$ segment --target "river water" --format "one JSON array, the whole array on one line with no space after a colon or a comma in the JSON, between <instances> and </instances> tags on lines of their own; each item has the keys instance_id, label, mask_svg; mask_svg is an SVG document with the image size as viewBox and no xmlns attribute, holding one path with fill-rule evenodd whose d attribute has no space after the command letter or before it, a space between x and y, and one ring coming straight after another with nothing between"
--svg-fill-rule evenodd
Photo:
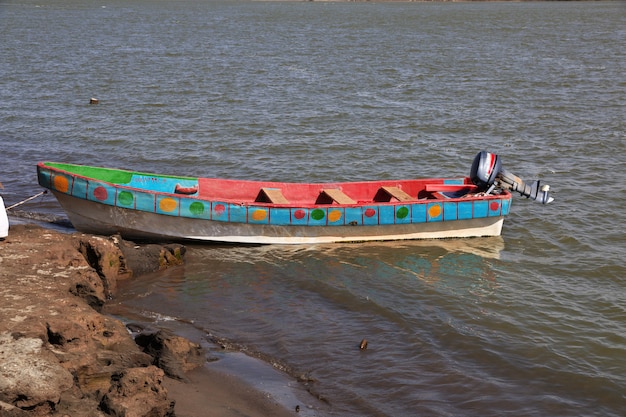
<instances>
[{"instance_id":1,"label":"river water","mask_svg":"<svg viewBox=\"0 0 626 417\"><path fill-rule=\"evenodd\" d=\"M547 207L516 197L501 237L441 242L408 242L289 247L190 246L185 266L126 283L113 303L157 321L173 320L274 366L312 394L300 399L303 414L326 416L618 416L626 415L626 239L624 235L626 191L626 7L624 2L432 3L220 2L193 0L57 1L5 0L0 2L0 170L3 200L9 206L41 191L36 182L36 161L51 160L184 175L289 181L327 181L467 175L474 155L483 148L502 155L504 167L523 178L551 183L556 201ZM14 216L63 220L63 212L51 196L42 196L13 210ZM365 337L368 349L358 349Z\"/></svg>"}]
</instances>

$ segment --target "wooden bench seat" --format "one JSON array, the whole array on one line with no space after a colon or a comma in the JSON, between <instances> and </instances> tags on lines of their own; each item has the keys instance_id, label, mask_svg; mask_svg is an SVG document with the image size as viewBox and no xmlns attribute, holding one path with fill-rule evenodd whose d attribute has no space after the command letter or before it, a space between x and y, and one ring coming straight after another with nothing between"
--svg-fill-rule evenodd
<instances>
[{"instance_id":1,"label":"wooden bench seat","mask_svg":"<svg viewBox=\"0 0 626 417\"><path fill-rule=\"evenodd\" d=\"M357 202L345 194L339 189L323 189L317 199L316 204L331 204L334 202L341 205L350 205L357 204Z\"/></svg>"},{"instance_id":2,"label":"wooden bench seat","mask_svg":"<svg viewBox=\"0 0 626 417\"><path fill-rule=\"evenodd\" d=\"M392 197L401 202L414 200L417 198L414 198L410 195L398 187L396 186L382 186L381 189L382 190L391 197Z\"/></svg>"},{"instance_id":3,"label":"wooden bench seat","mask_svg":"<svg viewBox=\"0 0 626 417\"><path fill-rule=\"evenodd\" d=\"M289 204L289 202L282 193L281 189L277 188L264 188L266 187L260 189L259 193L256 198L254 202L262 202L276 204Z\"/></svg>"}]
</instances>

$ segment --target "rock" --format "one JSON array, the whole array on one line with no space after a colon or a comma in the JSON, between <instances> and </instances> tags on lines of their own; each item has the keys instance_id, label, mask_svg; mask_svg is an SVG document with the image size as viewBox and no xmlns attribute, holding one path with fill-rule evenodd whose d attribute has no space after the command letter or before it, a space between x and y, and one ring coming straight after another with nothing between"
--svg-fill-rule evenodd
<instances>
[{"instance_id":1,"label":"rock","mask_svg":"<svg viewBox=\"0 0 626 417\"><path fill-rule=\"evenodd\" d=\"M70 285L69 292L74 295L83 299L90 307L99 312L108 297L102 280L98 276L95 271L87 271L69 280Z\"/></svg>"},{"instance_id":2,"label":"rock","mask_svg":"<svg viewBox=\"0 0 626 417\"><path fill-rule=\"evenodd\" d=\"M21 409L4 402L0 401L0 416L5 417L29 417L29 414L25 411Z\"/></svg>"},{"instance_id":3,"label":"rock","mask_svg":"<svg viewBox=\"0 0 626 417\"><path fill-rule=\"evenodd\" d=\"M122 252L128 266L135 274L143 274L165 269L171 266L182 265L186 249L183 245L177 244L162 245L152 244L136 245L135 243L123 240L120 236L115 236L119 243L119 247Z\"/></svg>"},{"instance_id":4,"label":"rock","mask_svg":"<svg viewBox=\"0 0 626 417\"><path fill-rule=\"evenodd\" d=\"M5 332L0 335L0 401L4 402L19 408L26 409L57 404L61 397L62 393L72 387L73 383L72 375L62 367L57 357L44 346L41 339L16 336Z\"/></svg>"},{"instance_id":5,"label":"rock","mask_svg":"<svg viewBox=\"0 0 626 417\"><path fill-rule=\"evenodd\" d=\"M203 365L206 361L206 356L204 351L201 346L186 339L175 335L166 330L145 329L135 338L135 342L144 349L143 351L153 357L153 364L164 370L169 377L184 381L188 381L184 373Z\"/></svg>"},{"instance_id":6,"label":"rock","mask_svg":"<svg viewBox=\"0 0 626 417\"><path fill-rule=\"evenodd\" d=\"M140 349L122 322L99 312L105 301L115 293L118 280L136 276L120 247L143 247L116 239L80 234L65 234L32 225L14 225L6 240L0 242L0 416L14 417L65 416L98 417L120 416L131 417L164 417L173 415L173 407L162 384L163 372L153 366L154 358ZM135 262L147 270L157 270L162 267L161 250L165 251L178 261L182 261L183 247L173 249L155 245L138 253L156 254L142 260L139 254ZM184 343L164 342L173 356L185 352ZM178 365L183 372L192 361L183 356ZM175 359L157 362L176 363ZM171 258L166 266L174 264Z\"/></svg>"},{"instance_id":7,"label":"rock","mask_svg":"<svg viewBox=\"0 0 626 417\"><path fill-rule=\"evenodd\" d=\"M125 257L120 247L121 238L117 237L106 238L99 236L94 236L82 234L76 236L75 244L78 250L84 257L89 264L96 272L103 283L105 294L107 298L111 297L117 290L117 281L132 277L133 271L127 267Z\"/></svg>"},{"instance_id":8,"label":"rock","mask_svg":"<svg viewBox=\"0 0 626 417\"><path fill-rule=\"evenodd\" d=\"M181 245L168 245L163 247L160 251L159 262L159 269L165 269L171 266L180 265L183 263L183 258L186 251L185 247Z\"/></svg>"},{"instance_id":9,"label":"rock","mask_svg":"<svg viewBox=\"0 0 626 417\"><path fill-rule=\"evenodd\" d=\"M154 417L167 416L174 417L174 403L167 399L167 392L163 385L164 371L153 366L142 368L131 368L117 374L113 375L109 391L105 394L100 403L100 408L110 416L121 417Z\"/></svg>"},{"instance_id":10,"label":"rock","mask_svg":"<svg viewBox=\"0 0 626 417\"><path fill-rule=\"evenodd\" d=\"M102 391L108 389L110 382L110 376L128 367L148 366L152 364L152 357L142 352L129 335L122 323L109 317L103 316L90 309L82 309L77 304L74 308L75 320L60 319L48 319L47 326L48 341L52 346L63 367L70 371L83 395L98 399Z\"/></svg>"}]
</instances>

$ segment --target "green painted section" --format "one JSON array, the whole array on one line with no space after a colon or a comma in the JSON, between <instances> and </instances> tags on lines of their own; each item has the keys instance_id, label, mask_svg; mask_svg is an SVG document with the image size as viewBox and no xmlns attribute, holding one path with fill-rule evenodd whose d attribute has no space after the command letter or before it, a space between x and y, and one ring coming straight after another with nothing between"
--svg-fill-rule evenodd
<instances>
[{"instance_id":1,"label":"green painted section","mask_svg":"<svg viewBox=\"0 0 626 417\"><path fill-rule=\"evenodd\" d=\"M106 182L117 184L129 184L134 174L135 175L146 176L155 178L176 179L182 180L187 179L197 179L189 177L170 176L129 171L110 168L95 167L91 166L51 162L45 162L46 166L62 170L74 174Z\"/></svg>"},{"instance_id":2,"label":"green painted section","mask_svg":"<svg viewBox=\"0 0 626 417\"><path fill-rule=\"evenodd\" d=\"M130 206L133 202L134 199L133 194L127 191L121 191L118 196L118 199L119 203L125 206Z\"/></svg>"},{"instance_id":3,"label":"green painted section","mask_svg":"<svg viewBox=\"0 0 626 417\"><path fill-rule=\"evenodd\" d=\"M311 212L311 218L318 221L324 218L325 214L323 210L317 209L316 209Z\"/></svg>"},{"instance_id":4,"label":"green painted section","mask_svg":"<svg viewBox=\"0 0 626 417\"><path fill-rule=\"evenodd\" d=\"M202 215L204 212L205 208L203 203L199 202L194 202L190 204L189 208L190 212L194 215Z\"/></svg>"}]
</instances>

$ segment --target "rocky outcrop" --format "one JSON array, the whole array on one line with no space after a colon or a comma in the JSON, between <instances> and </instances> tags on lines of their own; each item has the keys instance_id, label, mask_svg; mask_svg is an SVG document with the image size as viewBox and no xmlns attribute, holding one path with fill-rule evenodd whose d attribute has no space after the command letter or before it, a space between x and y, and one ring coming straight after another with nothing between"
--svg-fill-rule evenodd
<instances>
[{"instance_id":1,"label":"rocky outcrop","mask_svg":"<svg viewBox=\"0 0 626 417\"><path fill-rule=\"evenodd\" d=\"M0 337L0 361L2 365L1 372L3 377L0 381L0 393L2 393L2 401L22 409L28 409L41 405L47 405L51 406L59 402L61 394L73 386L72 374L63 367L53 352L43 346L44 342L40 338L22 337L18 334L2 333Z\"/></svg>"},{"instance_id":2,"label":"rocky outcrop","mask_svg":"<svg viewBox=\"0 0 626 417\"><path fill-rule=\"evenodd\" d=\"M109 415L117 417L143 417L174 416L173 405L167 399L167 392L162 385L164 374L161 369L152 366L147 368L129 368L112 375L112 382L107 393L103 397L100 403L100 409ZM151 390L145 390L148 386Z\"/></svg>"},{"instance_id":3,"label":"rocky outcrop","mask_svg":"<svg viewBox=\"0 0 626 417\"><path fill-rule=\"evenodd\" d=\"M183 261L184 246L136 245L116 237L108 238L79 234L65 234L30 225L19 225L11 228L9 237L0 244L0 416L25 416L150 417L173 416L174 406L162 384L165 372L184 379L184 372L203 363L204 356L199 346L174 335L157 331L141 337L142 347L137 344L122 322L98 312L106 301L114 295L119 280L128 279L137 273L134 268L142 273L179 264Z\"/></svg>"},{"instance_id":4,"label":"rocky outcrop","mask_svg":"<svg viewBox=\"0 0 626 417\"><path fill-rule=\"evenodd\" d=\"M144 352L150 355L153 359L153 364L164 370L169 377L184 381L187 381L185 374L206 362L206 355L200 345L191 342L184 338L177 336L166 330L145 329L135 338L135 342L142 347Z\"/></svg>"}]
</instances>

